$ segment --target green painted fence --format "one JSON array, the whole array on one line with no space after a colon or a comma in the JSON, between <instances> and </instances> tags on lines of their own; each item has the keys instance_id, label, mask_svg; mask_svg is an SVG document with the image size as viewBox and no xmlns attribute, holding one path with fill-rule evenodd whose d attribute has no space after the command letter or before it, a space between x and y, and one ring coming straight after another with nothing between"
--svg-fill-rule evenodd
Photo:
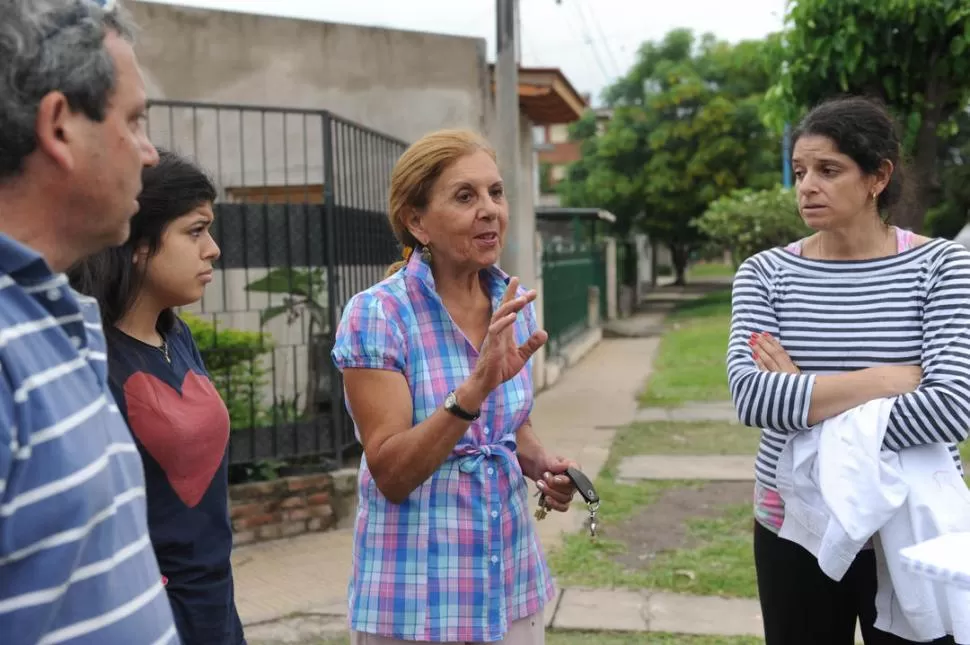
<instances>
[{"instance_id":1,"label":"green painted fence","mask_svg":"<svg viewBox=\"0 0 970 645\"><path fill-rule=\"evenodd\" d=\"M570 249L547 249L543 252L542 261L543 290L542 299L544 326L549 336L547 350L550 355L556 355L564 346L588 328L588 287L599 284L601 275L604 285L600 290L605 294L605 253L600 245L575 247Z\"/></svg>"}]
</instances>

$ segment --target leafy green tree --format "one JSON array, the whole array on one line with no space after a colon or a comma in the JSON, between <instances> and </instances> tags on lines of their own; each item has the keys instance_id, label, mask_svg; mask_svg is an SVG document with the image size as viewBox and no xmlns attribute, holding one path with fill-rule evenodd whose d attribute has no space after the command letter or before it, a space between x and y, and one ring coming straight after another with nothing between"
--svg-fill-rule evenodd
<instances>
[{"instance_id":1,"label":"leafy green tree","mask_svg":"<svg viewBox=\"0 0 970 645\"><path fill-rule=\"evenodd\" d=\"M707 34L698 40L689 30L674 30L659 43L645 42L631 71L606 91L605 98L614 113L603 134L597 137L595 117L589 115L573 126L572 136L581 143L582 160L571 166L559 190L566 206L595 206L609 209L617 216L616 231L621 236L635 230L642 231L671 248L677 282L683 284L690 252L700 245L704 236L690 222L704 212L710 202L740 187L764 188L778 181L778 141L761 123L758 105L771 80L764 53L766 43L753 41L731 46Z\"/></svg>"},{"instance_id":2,"label":"leafy green tree","mask_svg":"<svg viewBox=\"0 0 970 645\"><path fill-rule=\"evenodd\" d=\"M775 50L780 77L768 94L765 108L768 121L778 130L785 120L796 121L808 108L835 94L863 94L884 100L904 126L904 146L911 160L919 191L918 205L896 213L896 223L916 231L922 228L926 210L940 201L941 184L939 161L942 142L955 133L955 117L966 107L970 92L970 3L966 0L793 0L788 15L784 46Z\"/></svg>"}]
</instances>

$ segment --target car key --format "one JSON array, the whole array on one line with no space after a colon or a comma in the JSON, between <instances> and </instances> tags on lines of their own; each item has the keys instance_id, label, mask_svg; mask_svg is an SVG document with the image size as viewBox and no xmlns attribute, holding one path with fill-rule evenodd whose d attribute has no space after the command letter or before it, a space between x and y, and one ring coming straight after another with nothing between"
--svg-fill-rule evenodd
<instances>
[{"instance_id":1,"label":"car key","mask_svg":"<svg viewBox=\"0 0 970 645\"><path fill-rule=\"evenodd\" d=\"M578 469L573 467L568 467L565 473L569 478L577 489L585 501L589 514L589 528L591 537L596 537L597 521L597 514L600 504L600 499L592 483L587 476Z\"/></svg>"},{"instance_id":2,"label":"car key","mask_svg":"<svg viewBox=\"0 0 970 645\"><path fill-rule=\"evenodd\" d=\"M592 483L587 476L578 469L573 467L568 467L564 473L572 482L586 502L588 504L598 504L600 500Z\"/></svg>"},{"instance_id":3,"label":"car key","mask_svg":"<svg viewBox=\"0 0 970 645\"><path fill-rule=\"evenodd\" d=\"M596 517L599 506L600 499L592 483L587 476L578 469L570 466L564 473L570 480L577 489L585 501L589 514L589 527L592 538L596 536L597 519ZM536 520L540 521L545 518L549 510L545 500L545 495L540 492L538 502L539 506L535 513Z\"/></svg>"}]
</instances>

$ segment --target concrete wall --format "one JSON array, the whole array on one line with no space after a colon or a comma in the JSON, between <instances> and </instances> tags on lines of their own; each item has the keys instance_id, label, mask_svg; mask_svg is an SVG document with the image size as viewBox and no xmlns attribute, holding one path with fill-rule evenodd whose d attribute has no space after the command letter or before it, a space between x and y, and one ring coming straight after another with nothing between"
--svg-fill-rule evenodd
<instances>
[{"instance_id":1,"label":"concrete wall","mask_svg":"<svg viewBox=\"0 0 970 645\"><path fill-rule=\"evenodd\" d=\"M151 99L240 105L226 110L156 107L149 113L149 133L155 143L193 156L215 177L225 201L318 203L326 175L323 118L312 111L325 110L377 132L366 132L346 123L336 126L333 132L336 159L333 172L337 203L377 211L385 211L390 172L403 148L380 138L378 132L408 143L435 129L466 126L489 136L494 120L494 100L485 55L485 41L480 39L263 16L135 1L127 4L141 30L136 48ZM243 287L266 273L263 269L217 271L204 302L188 310L217 316L221 325L250 330L259 329L259 310L282 299L247 293ZM305 391L307 375L306 324L301 318L290 324L280 317L265 327L280 348L265 362L274 367L276 396L289 398ZM522 116L520 191L532 196L535 158L531 123ZM383 266L367 268L378 279L383 276ZM362 270L338 266L338 273ZM280 108L264 112L253 107ZM523 211L511 217L533 216ZM522 207L532 210L531 198Z\"/></svg>"},{"instance_id":2,"label":"concrete wall","mask_svg":"<svg viewBox=\"0 0 970 645\"><path fill-rule=\"evenodd\" d=\"M635 299L638 303L654 288L657 278L654 274L655 251L661 251L666 247L654 245L647 234L637 234L634 239L637 256L637 278Z\"/></svg>"},{"instance_id":3,"label":"concrete wall","mask_svg":"<svg viewBox=\"0 0 970 645\"><path fill-rule=\"evenodd\" d=\"M149 134L156 143L192 155L216 176L227 197L240 188L303 186L319 191L324 177L324 124L322 116L311 111L323 110L406 143L442 127L467 127L484 132L490 103L484 40L190 8L136 1L129 6L141 30L136 48L151 98L247 106L251 109L155 108L149 113ZM335 125L332 135L337 161L334 171L338 202L383 211L390 171L403 148L348 124ZM297 110L289 113L252 109L257 106Z\"/></svg>"},{"instance_id":4,"label":"concrete wall","mask_svg":"<svg viewBox=\"0 0 970 645\"><path fill-rule=\"evenodd\" d=\"M617 318L618 314L618 307L617 296L618 292L617 255L617 243L615 238L609 237L607 243L605 256L606 270L606 299L607 311L606 316L607 320L613 320Z\"/></svg>"},{"instance_id":5,"label":"concrete wall","mask_svg":"<svg viewBox=\"0 0 970 645\"><path fill-rule=\"evenodd\" d=\"M409 142L436 128L447 127L485 128L485 100L489 91L484 39L479 39L199 9L138 1L128 5L141 30L136 50L145 75L150 98L231 103L326 110Z\"/></svg>"}]
</instances>

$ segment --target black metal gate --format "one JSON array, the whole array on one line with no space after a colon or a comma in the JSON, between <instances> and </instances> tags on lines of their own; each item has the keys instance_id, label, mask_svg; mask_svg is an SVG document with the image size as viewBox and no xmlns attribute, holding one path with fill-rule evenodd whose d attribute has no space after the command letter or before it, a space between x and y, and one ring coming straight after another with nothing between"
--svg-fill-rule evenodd
<instances>
[{"instance_id":1,"label":"black metal gate","mask_svg":"<svg viewBox=\"0 0 970 645\"><path fill-rule=\"evenodd\" d=\"M195 159L212 177L220 190L213 233L222 251L214 279L201 302L180 312L192 328L207 366L230 411L233 427L230 446L231 463L241 465L319 457L342 459L356 444L352 423L343 404L342 383L330 359L333 335L349 297L380 280L387 266L400 254L387 220L387 196L392 168L407 144L324 111L153 100L149 107L148 130L153 143Z\"/></svg>"}]
</instances>

